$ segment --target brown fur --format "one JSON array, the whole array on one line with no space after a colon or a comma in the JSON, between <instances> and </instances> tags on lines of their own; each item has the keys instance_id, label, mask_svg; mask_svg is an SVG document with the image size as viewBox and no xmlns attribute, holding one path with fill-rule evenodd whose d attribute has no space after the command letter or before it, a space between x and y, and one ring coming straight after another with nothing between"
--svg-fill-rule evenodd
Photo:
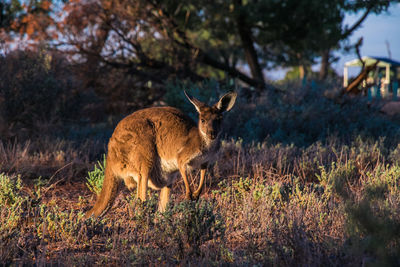
<instances>
[{"instance_id":1,"label":"brown fur","mask_svg":"<svg viewBox=\"0 0 400 267\"><path fill-rule=\"evenodd\" d=\"M187 199L197 199L201 192L205 177L205 170L208 163L212 161L219 147L219 137L222 112L230 110L235 102L236 93L228 93L222 97L218 103L210 107L194 98L188 97L199 113L199 120L198 127L191 119L176 108L168 107L154 107L137 111L123 119L117 126L109 142L105 176L102 190L93 208L86 213L86 217L103 215L112 205L118 193L120 181L123 181L130 190L137 186L137 196L143 201L147 200L147 187L161 191L160 195L159 210L164 211L169 200L171 186L176 181L179 170L185 184ZM186 172L188 168L201 168L201 177L199 187L193 194L187 179Z\"/></svg>"}]
</instances>

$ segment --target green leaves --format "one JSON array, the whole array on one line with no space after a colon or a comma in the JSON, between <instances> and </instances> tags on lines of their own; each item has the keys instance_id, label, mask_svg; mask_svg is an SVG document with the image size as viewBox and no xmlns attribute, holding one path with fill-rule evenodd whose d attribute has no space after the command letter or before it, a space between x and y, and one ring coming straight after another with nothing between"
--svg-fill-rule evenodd
<instances>
[{"instance_id":1,"label":"green leaves","mask_svg":"<svg viewBox=\"0 0 400 267\"><path fill-rule=\"evenodd\" d=\"M88 172L88 175L86 184L90 191L96 194L97 195L99 195L101 191L104 179L104 174L106 163L106 156L107 155L103 154L103 160L101 161L97 161L97 164L95 165L93 170Z\"/></svg>"}]
</instances>

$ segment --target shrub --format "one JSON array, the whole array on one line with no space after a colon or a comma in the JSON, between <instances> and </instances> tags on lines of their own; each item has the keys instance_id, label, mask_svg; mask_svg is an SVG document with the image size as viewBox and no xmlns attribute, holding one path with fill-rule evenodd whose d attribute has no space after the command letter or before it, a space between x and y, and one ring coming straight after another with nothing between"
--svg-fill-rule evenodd
<instances>
[{"instance_id":1,"label":"shrub","mask_svg":"<svg viewBox=\"0 0 400 267\"><path fill-rule=\"evenodd\" d=\"M345 208L347 215L347 230L349 234L349 247L354 251L360 255L367 255L366 263L381 266L398 266L400 263L398 256L400 255L400 215L398 211L400 204L400 193L398 186L400 171L399 166L387 166L379 165L374 171L367 173L367 180L360 196L356 197L353 195L344 194L342 190L338 192L346 204Z\"/></svg>"},{"instance_id":2,"label":"shrub","mask_svg":"<svg viewBox=\"0 0 400 267\"><path fill-rule=\"evenodd\" d=\"M3 114L10 125L15 124L19 124L28 127L32 127L35 121L42 120L50 120L61 103L59 97L62 86L55 78L50 65L51 56L44 54L35 54L27 52L15 52L6 57L0 58L0 71L1 75L0 84L0 94L3 98Z\"/></svg>"},{"instance_id":3,"label":"shrub","mask_svg":"<svg viewBox=\"0 0 400 267\"><path fill-rule=\"evenodd\" d=\"M160 214L157 210L158 197L153 193L148 200L143 202L133 197L128 200L128 204L132 213L129 219L134 220L134 229L131 231L136 234L131 237L133 242L138 246L135 253L146 250L151 243L155 244L162 258L181 260L202 254L201 247L211 240L215 244L221 244L224 239L225 227L225 221L218 212L214 203L205 200L195 201L185 201L169 204L166 211Z\"/></svg>"},{"instance_id":4,"label":"shrub","mask_svg":"<svg viewBox=\"0 0 400 267\"><path fill-rule=\"evenodd\" d=\"M36 134L42 136L52 131L46 132L45 126L57 130L56 125L74 120L79 121L87 119L88 113L83 107L88 105L89 102L95 102L97 98L88 91L84 92L78 88L81 88L79 80L73 71L72 66L62 55L48 52L44 50L37 52L16 50L5 55L0 55L0 122L5 125L0 126L0 133L5 137L18 137L19 139L32 138Z\"/></svg>"},{"instance_id":5,"label":"shrub","mask_svg":"<svg viewBox=\"0 0 400 267\"><path fill-rule=\"evenodd\" d=\"M215 204L204 200L198 201L184 201L174 205L164 213L160 215L160 221L158 224L158 231L159 237L156 243L162 248L174 249L177 253L180 259L187 257L191 257L192 254L201 255L201 250L200 249L202 245L211 240L220 244L221 240L223 240L225 232L225 222L221 215L215 211Z\"/></svg>"},{"instance_id":6,"label":"shrub","mask_svg":"<svg viewBox=\"0 0 400 267\"><path fill-rule=\"evenodd\" d=\"M20 235L20 231L19 227L24 215L27 211L28 206L28 198L22 195L20 191L22 187L22 182L20 177L11 177L4 174L0 174L0 262L4 263L11 262L16 252L18 252L18 239Z\"/></svg>"},{"instance_id":7,"label":"shrub","mask_svg":"<svg viewBox=\"0 0 400 267\"><path fill-rule=\"evenodd\" d=\"M5 264L14 262L21 254L26 260L31 261L34 256L38 262L38 257L46 256L46 245L53 243L62 242L64 248L84 249L90 246L94 237L98 235L103 235L109 230L105 224L106 220L83 219L83 213L73 209L66 211L58 206L54 200L47 203L44 203L41 197L42 186L46 185L38 178L35 189L28 194L23 189L22 182L20 177L11 177L0 173L0 262Z\"/></svg>"}]
</instances>

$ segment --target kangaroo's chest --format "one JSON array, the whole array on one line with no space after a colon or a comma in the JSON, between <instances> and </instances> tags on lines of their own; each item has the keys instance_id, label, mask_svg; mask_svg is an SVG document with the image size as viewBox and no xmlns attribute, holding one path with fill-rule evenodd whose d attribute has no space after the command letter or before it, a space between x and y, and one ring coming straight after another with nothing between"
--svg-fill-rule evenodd
<instances>
[{"instance_id":1,"label":"kangaroo's chest","mask_svg":"<svg viewBox=\"0 0 400 267\"><path fill-rule=\"evenodd\" d=\"M213 162L216 160L216 156L219 148L219 143L216 143L216 144L210 147L209 148L195 154L188 160L187 164L190 169L195 169L199 168L204 164Z\"/></svg>"},{"instance_id":2,"label":"kangaroo's chest","mask_svg":"<svg viewBox=\"0 0 400 267\"><path fill-rule=\"evenodd\" d=\"M187 166L191 169L197 169L201 167L204 164L215 160L215 154L217 154L210 151L205 151L207 152L201 152L195 155L188 161Z\"/></svg>"},{"instance_id":3,"label":"kangaroo's chest","mask_svg":"<svg viewBox=\"0 0 400 267\"><path fill-rule=\"evenodd\" d=\"M188 168L193 169L200 168L203 164L211 161L215 158L214 153L212 153L208 151L204 152L199 152L192 155L191 156L186 163ZM170 174L179 171L178 160L176 159L161 159L161 169L164 174Z\"/></svg>"},{"instance_id":4,"label":"kangaroo's chest","mask_svg":"<svg viewBox=\"0 0 400 267\"><path fill-rule=\"evenodd\" d=\"M160 157L160 166L158 174L152 176L162 178L164 180L163 184L167 185L171 185L177 180L179 171L179 166L178 162L180 162L177 157L170 158L166 159L167 158ZM201 150L196 152L191 155L187 155L184 160L185 167L189 170L195 169L199 169L203 164L215 161L216 157L216 153L219 146L215 146L211 149Z\"/></svg>"},{"instance_id":5,"label":"kangaroo's chest","mask_svg":"<svg viewBox=\"0 0 400 267\"><path fill-rule=\"evenodd\" d=\"M216 159L216 155L218 151L219 147L217 144L215 145L203 150L197 151L190 155L186 158L185 163L189 169L195 169L200 168L203 164L211 162L214 162ZM165 159L161 158L161 169L164 174L170 174L175 172L180 170L179 169L178 158Z\"/></svg>"}]
</instances>

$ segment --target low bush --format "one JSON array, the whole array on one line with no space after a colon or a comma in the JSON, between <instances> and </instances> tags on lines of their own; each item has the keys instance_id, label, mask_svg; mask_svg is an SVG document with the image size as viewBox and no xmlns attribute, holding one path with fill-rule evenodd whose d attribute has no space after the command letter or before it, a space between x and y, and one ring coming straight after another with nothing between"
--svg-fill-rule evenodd
<instances>
[{"instance_id":1,"label":"low bush","mask_svg":"<svg viewBox=\"0 0 400 267\"><path fill-rule=\"evenodd\" d=\"M67 138L64 134L66 124L87 122L91 120L95 121L98 116L102 114L101 122L107 119L102 109L98 107L101 100L90 90L81 90L82 83L76 74L73 65L68 62L64 56L42 50L38 52L17 50L4 55L0 55L0 131L3 140L17 138L22 141L39 138L46 136Z\"/></svg>"}]
</instances>

